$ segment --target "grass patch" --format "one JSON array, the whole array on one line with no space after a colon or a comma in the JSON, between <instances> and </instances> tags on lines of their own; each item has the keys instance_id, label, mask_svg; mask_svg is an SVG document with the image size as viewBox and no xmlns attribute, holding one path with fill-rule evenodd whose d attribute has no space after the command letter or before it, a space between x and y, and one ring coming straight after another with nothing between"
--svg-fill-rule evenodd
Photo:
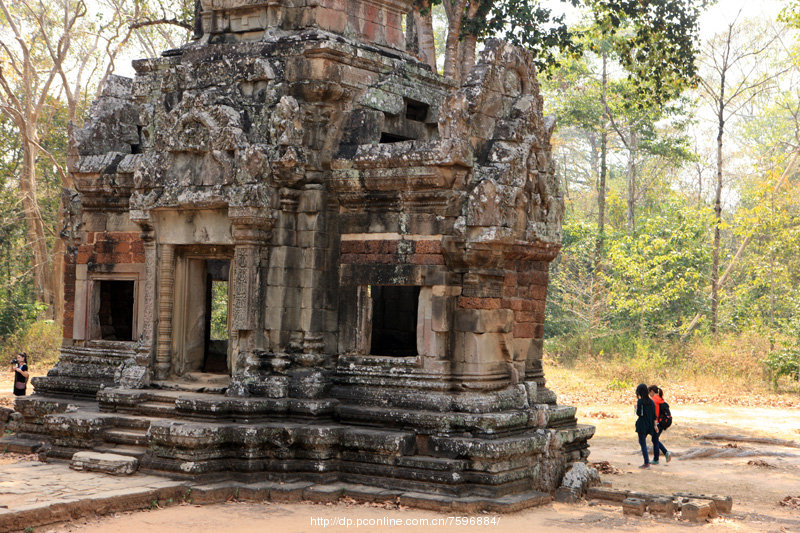
<instances>
[{"instance_id":1,"label":"grass patch","mask_svg":"<svg viewBox=\"0 0 800 533\"><path fill-rule=\"evenodd\" d=\"M571 390L618 391L632 392L638 383L657 384L665 388L683 385L710 393L728 394L755 393L759 394L798 393L798 382L788 377L777 378L765 363L771 351L769 340L757 333L720 336L716 344L711 338L698 338L685 343L674 340L661 341L620 336L593 341L593 353L586 351L587 342L574 339L549 339L545 345L545 363L548 367L546 377L559 380L559 385Z\"/></svg>"}]
</instances>

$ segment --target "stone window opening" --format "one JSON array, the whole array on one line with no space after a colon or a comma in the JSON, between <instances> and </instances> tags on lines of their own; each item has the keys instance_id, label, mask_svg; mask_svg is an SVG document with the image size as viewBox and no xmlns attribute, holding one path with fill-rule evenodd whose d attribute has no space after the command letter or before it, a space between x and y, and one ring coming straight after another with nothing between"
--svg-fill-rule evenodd
<instances>
[{"instance_id":1,"label":"stone window opening","mask_svg":"<svg viewBox=\"0 0 800 533\"><path fill-rule=\"evenodd\" d=\"M131 154L142 154L142 139L143 129L141 125L137 125L137 138L139 139L139 143L131 144Z\"/></svg>"},{"instance_id":2,"label":"stone window opening","mask_svg":"<svg viewBox=\"0 0 800 533\"><path fill-rule=\"evenodd\" d=\"M104 279L95 281L94 293L96 314L93 331L92 338L100 340L127 341L134 341L135 290L136 282L132 280L120 280Z\"/></svg>"},{"instance_id":3,"label":"stone window opening","mask_svg":"<svg viewBox=\"0 0 800 533\"><path fill-rule=\"evenodd\" d=\"M371 321L371 340L369 353L372 355L402 357L412 357L418 355L417 342L417 319L419 304L420 286L408 286L370 285L367 289L372 312Z\"/></svg>"},{"instance_id":4,"label":"stone window opening","mask_svg":"<svg viewBox=\"0 0 800 533\"><path fill-rule=\"evenodd\" d=\"M429 105L425 103L410 99L405 99L406 109L405 117L409 120L419 122L425 122L428 116L429 109Z\"/></svg>"},{"instance_id":5,"label":"stone window opening","mask_svg":"<svg viewBox=\"0 0 800 533\"><path fill-rule=\"evenodd\" d=\"M423 140L433 138L438 131L435 124L428 124L430 113L430 106L426 103L404 97L404 110L397 114L384 113L384 118L379 143L384 144L395 143L414 140Z\"/></svg>"},{"instance_id":6,"label":"stone window opening","mask_svg":"<svg viewBox=\"0 0 800 533\"><path fill-rule=\"evenodd\" d=\"M407 141L414 140L414 138L396 134L386 132L382 132L380 138L379 143L384 144L394 143Z\"/></svg>"}]
</instances>

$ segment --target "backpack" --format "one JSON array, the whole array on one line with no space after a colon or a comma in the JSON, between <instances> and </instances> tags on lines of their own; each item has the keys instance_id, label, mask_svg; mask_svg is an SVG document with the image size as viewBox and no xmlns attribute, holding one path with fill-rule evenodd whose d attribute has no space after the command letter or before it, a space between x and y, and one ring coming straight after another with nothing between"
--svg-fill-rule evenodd
<instances>
[{"instance_id":1,"label":"backpack","mask_svg":"<svg viewBox=\"0 0 800 533\"><path fill-rule=\"evenodd\" d=\"M672 418L668 403L665 402L660 405L659 410L658 425L662 431L670 427L672 423Z\"/></svg>"}]
</instances>

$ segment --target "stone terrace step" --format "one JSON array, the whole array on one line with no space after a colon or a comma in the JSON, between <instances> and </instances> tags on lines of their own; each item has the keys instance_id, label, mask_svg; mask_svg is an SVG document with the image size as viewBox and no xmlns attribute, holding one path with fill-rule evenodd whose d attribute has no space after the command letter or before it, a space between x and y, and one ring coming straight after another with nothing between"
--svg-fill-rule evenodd
<instances>
[{"instance_id":1,"label":"stone terrace step","mask_svg":"<svg viewBox=\"0 0 800 533\"><path fill-rule=\"evenodd\" d=\"M107 443L103 445L95 447L94 451L101 453L109 453L134 457L140 460L145 456L148 450L146 446L139 446L112 444Z\"/></svg>"},{"instance_id":2,"label":"stone terrace step","mask_svg":"<svg viewBox=\"0 0 800 533\"><path fill-rule=\"evenodd\" d=\"M249 421L268 418L296 416L300 417L315 416L333 413L333 409L337 402L331 399L309 399L252 397L246 398L231 398L219 394L155 389L142 390L106 389L98 393L98 400L101 411L108 412L129 413L146 417L204 419Z\"/></svg>"},{"instance_id":3,"label":"stone terrace step","mask_svg":"<svg viewBox=\"0 0 800 533\"><path fill-rule=\"evenodd\" d=\"M343 498L351 498L363 502L388 502L434 510L444 513L515 512L528 507L547 504L550 500L550 495L529 491L519 495L496 498L473 497L449 498L347 483L316 485L306 482L283 483L266 481L251 483L224 481L212 484L204 484L173 480L139 474L123 479L88 473L81 475L86 480L81 487L74 487L74 475L63 465L43 465L39 467L42 471L36 478L26 471L30 495L37 503L0 510L0 531L20 531L25 528L38 528L60 522L67 522L82 518L152 508L154 500L161 506L178 505L188 502L198 505L228 502L233 499L256 502L267 501L278 503L305 501L328 503ZM56 493L69 491L69 499L59 498ZM7 477L9 465L0 474ZM98 495L98 487L103 487Z\"/></svg>"},{"instance_id":4,"label":"stone terrace step","mask_svg":"<svg viewBox=\"0 0 800 533\"><path fill-rule=\"evenodd\" d=\"M150 426L152 419L148 417L143 417L126 414L127 415L117 414L119 415L114 417L114 423L117 428L144 430L146 431Z\"/></svg>"},{"instance_id":5,"label":"stone terrace step","mask_svg":"<svg viewBox=\"0 0 800 533\"><path fill-rule=\"evenodd\" d=\"M42 447L43 443L40 441L15 437L4 437L0 439L0 453L10 452L11 453L30 454L35 453Z\"/></svg>"},{"instance_id":6,"label":"stone terrace step","mask_svg":"<svg viewBox=\"0 0 800 533\"><path fill-rule=\"evenodd\" d=\"M174 404L164 403L156 401L147 401L137 404L136 409L136 414L158 417L171 417L177 415Z\"/></svg>"},{"instance_id":7,"label":"stone terrace step","mask_svg":"<svg viewBox=\"0 0 800 533\"><path fill-rule=\"evenodd\" d=\"M137 429L128 428L124 429L109 429L105 430L103 437L105 441L118 444L127 444L141 446L147 444L147 430L143 429Z\"/></svg>"}]
</instances>

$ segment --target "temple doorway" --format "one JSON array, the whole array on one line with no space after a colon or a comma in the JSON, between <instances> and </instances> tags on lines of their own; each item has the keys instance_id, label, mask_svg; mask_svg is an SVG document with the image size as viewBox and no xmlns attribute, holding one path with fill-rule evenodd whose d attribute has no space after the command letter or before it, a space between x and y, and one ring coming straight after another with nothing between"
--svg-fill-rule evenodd
<instances>
[{"instance_id":1,"label":"temple doorway","mask_svg":"<svg viewBox=\"0 0 800 533\"><path fill-rule=\"evenodd\" d=\"M229 282L230 257L222 247L215 247L215 253L192 246L178 251L177 257L176 286L173 332L172 372L175 376L190 378L198 373L219 374L230 374L229 358L231 345L230 330L230 312L229 297L231 289Z\"/></svg>"},{"instance_id":2,"label":"temple doorway","mask_svg":"<svg viewBox=\"0 0 800 533\"><path fill-rule=\"evenodd\" d=\"M227 362L229 345L229 303L228 299L229 291L228 281L229 277L230 261L224 260L206 260L206 267L207 272L206 281L206 297L204 357L203 371L211 373L228 373L228 368Z\"/></svg>"}]
</instances>

